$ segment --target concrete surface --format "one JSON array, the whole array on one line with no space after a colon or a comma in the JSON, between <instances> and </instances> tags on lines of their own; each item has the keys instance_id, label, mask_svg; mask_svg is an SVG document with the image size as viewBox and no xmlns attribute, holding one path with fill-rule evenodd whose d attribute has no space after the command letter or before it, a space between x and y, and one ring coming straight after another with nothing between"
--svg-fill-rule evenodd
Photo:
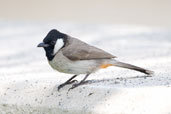
<instances>
[{"instance_id":1,"label":"concrete surface","mask_svg":"<svg viewBox=\"0 0 171 114\"><path fill-rule=\"evenodd\" d=\"M0 113L3 114L77 114L106 114L123 113L125 114L130 113L139 114L143 113L165 114L171 113L171 75L171 31L157 28L150 28L143 26L110 25L85 25L57 23L36 23L16 22L0 21L0 50L1 48L0 57ZM57 87L58 85L68 79L72 75L65 74L52 70L46 61L45 54L43 49L36 48L37 44L42 41L45 36L51 28L56 28L88 43L103 49L118 57L118 60L134 64L155 71L155 76L145 78L146 75L134 71L112 67L95 73L88 78L89 84L77 88L69 92L68 91L71 85L65 87L58 92ZM76 79L80 80L84 77L81 76Z\"/></svg>"}]
</instances>

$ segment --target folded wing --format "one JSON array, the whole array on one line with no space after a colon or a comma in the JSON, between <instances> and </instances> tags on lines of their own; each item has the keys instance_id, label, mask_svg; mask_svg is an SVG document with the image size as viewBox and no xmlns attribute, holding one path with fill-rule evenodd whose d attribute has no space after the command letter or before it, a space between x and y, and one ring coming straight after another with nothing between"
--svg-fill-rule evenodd
<instances>
[{"instance_id":1,"label":"folded wing","mask_svg":"<svg viewBox=\"0 0 171 114\"><path fill-rule=\"evenodd\" d=\"M67 43L65 48L62 49L63 54L68 58L72 60L83 60L98 59L107 59L116 58L116 56L111 55L111 54L104 51L100 49L93 46L88 45L88 44L81 41L77 39L69 37L68 39L68 43Z\"/></svg>"}]
</instances>

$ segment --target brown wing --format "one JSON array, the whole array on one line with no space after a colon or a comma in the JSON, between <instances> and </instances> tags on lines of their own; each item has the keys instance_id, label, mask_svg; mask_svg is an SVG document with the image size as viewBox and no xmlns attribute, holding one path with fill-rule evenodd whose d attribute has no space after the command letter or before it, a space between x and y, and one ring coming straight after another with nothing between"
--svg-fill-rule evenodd
<instances>
[{"instance_id":1,"label":"brown wing","mask_svg":"<svg viewBox=\"0 0 171 114\"><path fill-rule=\"evenodd\" d=\"M116 57L104 51L93 46L91 46L77 39L69 37L68 40L68 44L66 44L66 47L62 49L63 54L68 58L72 60L83 60L98 59L105 59L116 58Z\"/></svg>"}]
</instances>

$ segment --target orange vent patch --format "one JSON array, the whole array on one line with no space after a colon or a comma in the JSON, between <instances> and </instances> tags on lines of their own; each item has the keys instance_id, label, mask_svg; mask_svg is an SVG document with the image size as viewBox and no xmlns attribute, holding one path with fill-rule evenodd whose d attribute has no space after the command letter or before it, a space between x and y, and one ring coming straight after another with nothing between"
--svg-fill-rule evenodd
<instances>
[{"instance_id":1,"label":"orange vent patch","mask_svg":"<svg viewBox=\"0 0 171 114\"><path fill-rule=\"evenodd\" d=\"M99 67L102 68L104 68L102 69L109 67L110 66L114 66L111 64L103 64Z\"/></svg>"}]
</instances>

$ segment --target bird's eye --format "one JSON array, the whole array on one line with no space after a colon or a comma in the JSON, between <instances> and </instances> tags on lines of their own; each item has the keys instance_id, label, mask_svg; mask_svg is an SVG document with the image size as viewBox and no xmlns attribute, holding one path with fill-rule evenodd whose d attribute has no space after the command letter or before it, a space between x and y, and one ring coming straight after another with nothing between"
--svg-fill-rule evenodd
<instances>
[{"instance_id":1,"label":"bird's eye","mask_svg":"<svg viewBox=\"0 0 171 114\"><path fill-rule=\"evenodd\" d=\"M55 45L56 43L56 41L51 41L51 45Z\"/></svg>"}]
</instances>

